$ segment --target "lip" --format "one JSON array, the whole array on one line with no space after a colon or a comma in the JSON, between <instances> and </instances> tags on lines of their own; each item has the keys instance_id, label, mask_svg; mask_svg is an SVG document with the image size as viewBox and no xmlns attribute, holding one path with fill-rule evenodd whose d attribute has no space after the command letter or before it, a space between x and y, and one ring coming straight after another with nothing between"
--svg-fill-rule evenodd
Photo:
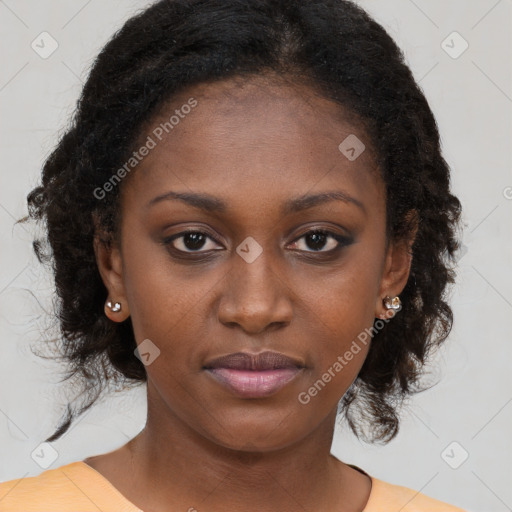
<instances>
[{"instance_id":1,"label":"lip","mask_svg":"<svg viewBox=\"0 0 512 512\"><path fill-rule=\"evenodd\" d=\"M239 352L220 357L207 363L204 368L216 381L223 385L242 398L262 398L275 394L297 376L304 368L304 364L298 360L277 352L267 351L257 354Z\"/></svg>"}]
</instances>

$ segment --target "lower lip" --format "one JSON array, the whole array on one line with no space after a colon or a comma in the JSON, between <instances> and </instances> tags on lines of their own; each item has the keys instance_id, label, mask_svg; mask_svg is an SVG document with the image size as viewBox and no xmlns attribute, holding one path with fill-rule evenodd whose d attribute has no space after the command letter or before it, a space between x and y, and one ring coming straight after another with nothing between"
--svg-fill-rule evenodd
<instances>
[{"instance_id":1,"label":"lower lip","mask_svg":"<svg viewBox=\"0 0 512 512\"><path fill-rule=\"evenodd\" d=\"M233 391L239 396L245 398L262 398L276 393L292 380L301 370L301 368L287 368L261 371L239 370L224 368L217 368L207 370L216 380Z\"/></svg>"}]
</instances>

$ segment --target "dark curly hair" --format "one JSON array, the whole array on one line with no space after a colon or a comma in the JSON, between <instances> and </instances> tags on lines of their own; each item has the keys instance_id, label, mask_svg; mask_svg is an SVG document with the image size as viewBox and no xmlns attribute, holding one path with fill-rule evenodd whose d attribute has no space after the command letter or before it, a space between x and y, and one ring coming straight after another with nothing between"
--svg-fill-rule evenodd
<instances>
[{"instance_id":1,"label":"dark curly hair","mask_svg":"<svg viewBox=\"0 0 512 512\"><path fill-rule=\"evenodd\" d=\"M104 315L103 307L108 294L98 270L93 249L96 222L108 243L119 234L119 186L100 201L92 192L106 183L130 156L143 127L171 97L195 84L230 78L260 75L270 72L316 89L361 121L375 150L378 168L386 185L387 225L388 241L406 238L414 227L407 212L416 212L417 233L412 249L413 256L410 276L402 295L403 309L397 317L374 335L369 353L356 380L339 404L354 433L367 440L387 442L397 434L399 422L397 410L406 398L419 389L419 379L429 354L447 338L452 325L452 312L445 299L447 284L454 281L453 261L458 246L457 233L461 204L450 191L449 168L442 155L437 123L399 48L385 30L357 5L346 0L160 0L127 21L102 50L93 65L69 127L44 165L41 184L28 195L29 218L45 221L47 239L33 242L39 260L50 262L55 278L61 334L59 348L62 358L69 363L67 378L75 377L82 384L80 405L72 401L61 424L48 441L57 440L68 428L74 419L92 405L110 382L134 383L147 380L144 365L134 356L135 342L131 320L115 324Z\"/></svg>"}]
</instances>

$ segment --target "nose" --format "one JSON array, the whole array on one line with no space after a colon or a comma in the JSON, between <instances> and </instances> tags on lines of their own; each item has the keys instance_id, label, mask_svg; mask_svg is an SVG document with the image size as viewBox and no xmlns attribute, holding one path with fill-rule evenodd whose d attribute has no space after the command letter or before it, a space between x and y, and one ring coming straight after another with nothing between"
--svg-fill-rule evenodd
<instances>
[{"instance_id":1,"label":"nose","mask_svg":"<svg viewBox=\"0 0 512 512\"><path fill-rule=\"evenodd\" d=\"M282 271L276 262L272 260L273 255L264 250L256 260L250 263L246 261L237 254L233 254L232 266L225 278L225 287L219 303L218 314L219 321L229 327L238 326L248 334L257 334L286 326L291 322L293 310L291 296L292 291Z\"/></svg>"}]
</instances>

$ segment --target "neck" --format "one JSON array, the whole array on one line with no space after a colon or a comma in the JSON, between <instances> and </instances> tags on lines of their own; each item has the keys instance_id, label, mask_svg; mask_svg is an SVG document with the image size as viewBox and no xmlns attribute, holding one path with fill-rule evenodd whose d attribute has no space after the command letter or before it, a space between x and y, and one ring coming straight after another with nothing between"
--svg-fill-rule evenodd
<instances>
[{"instance_id":1,"label":"neck","mask_svg":"<svg viewBox=\"0 0 512 512\"><path fill-rule=\"evenodd\" d=\"M135 488L141 486L148 501L144 506L145 510L162 510L162 503L176 503L176 510L192 510L224 511L229 509L260 512L280 510L362 510L365 500L361 501L361 493L353 493L355 480L362 483L363 474L354 480L354 471L333 457L330 452L337 410L332 411L320 425L304 439L283 448L266 451L259 451L251 449L235 450L221 446L191 428L167 408L148 400L148 417L144 430L127 445Z\"/></svg>"}]
</instances>

